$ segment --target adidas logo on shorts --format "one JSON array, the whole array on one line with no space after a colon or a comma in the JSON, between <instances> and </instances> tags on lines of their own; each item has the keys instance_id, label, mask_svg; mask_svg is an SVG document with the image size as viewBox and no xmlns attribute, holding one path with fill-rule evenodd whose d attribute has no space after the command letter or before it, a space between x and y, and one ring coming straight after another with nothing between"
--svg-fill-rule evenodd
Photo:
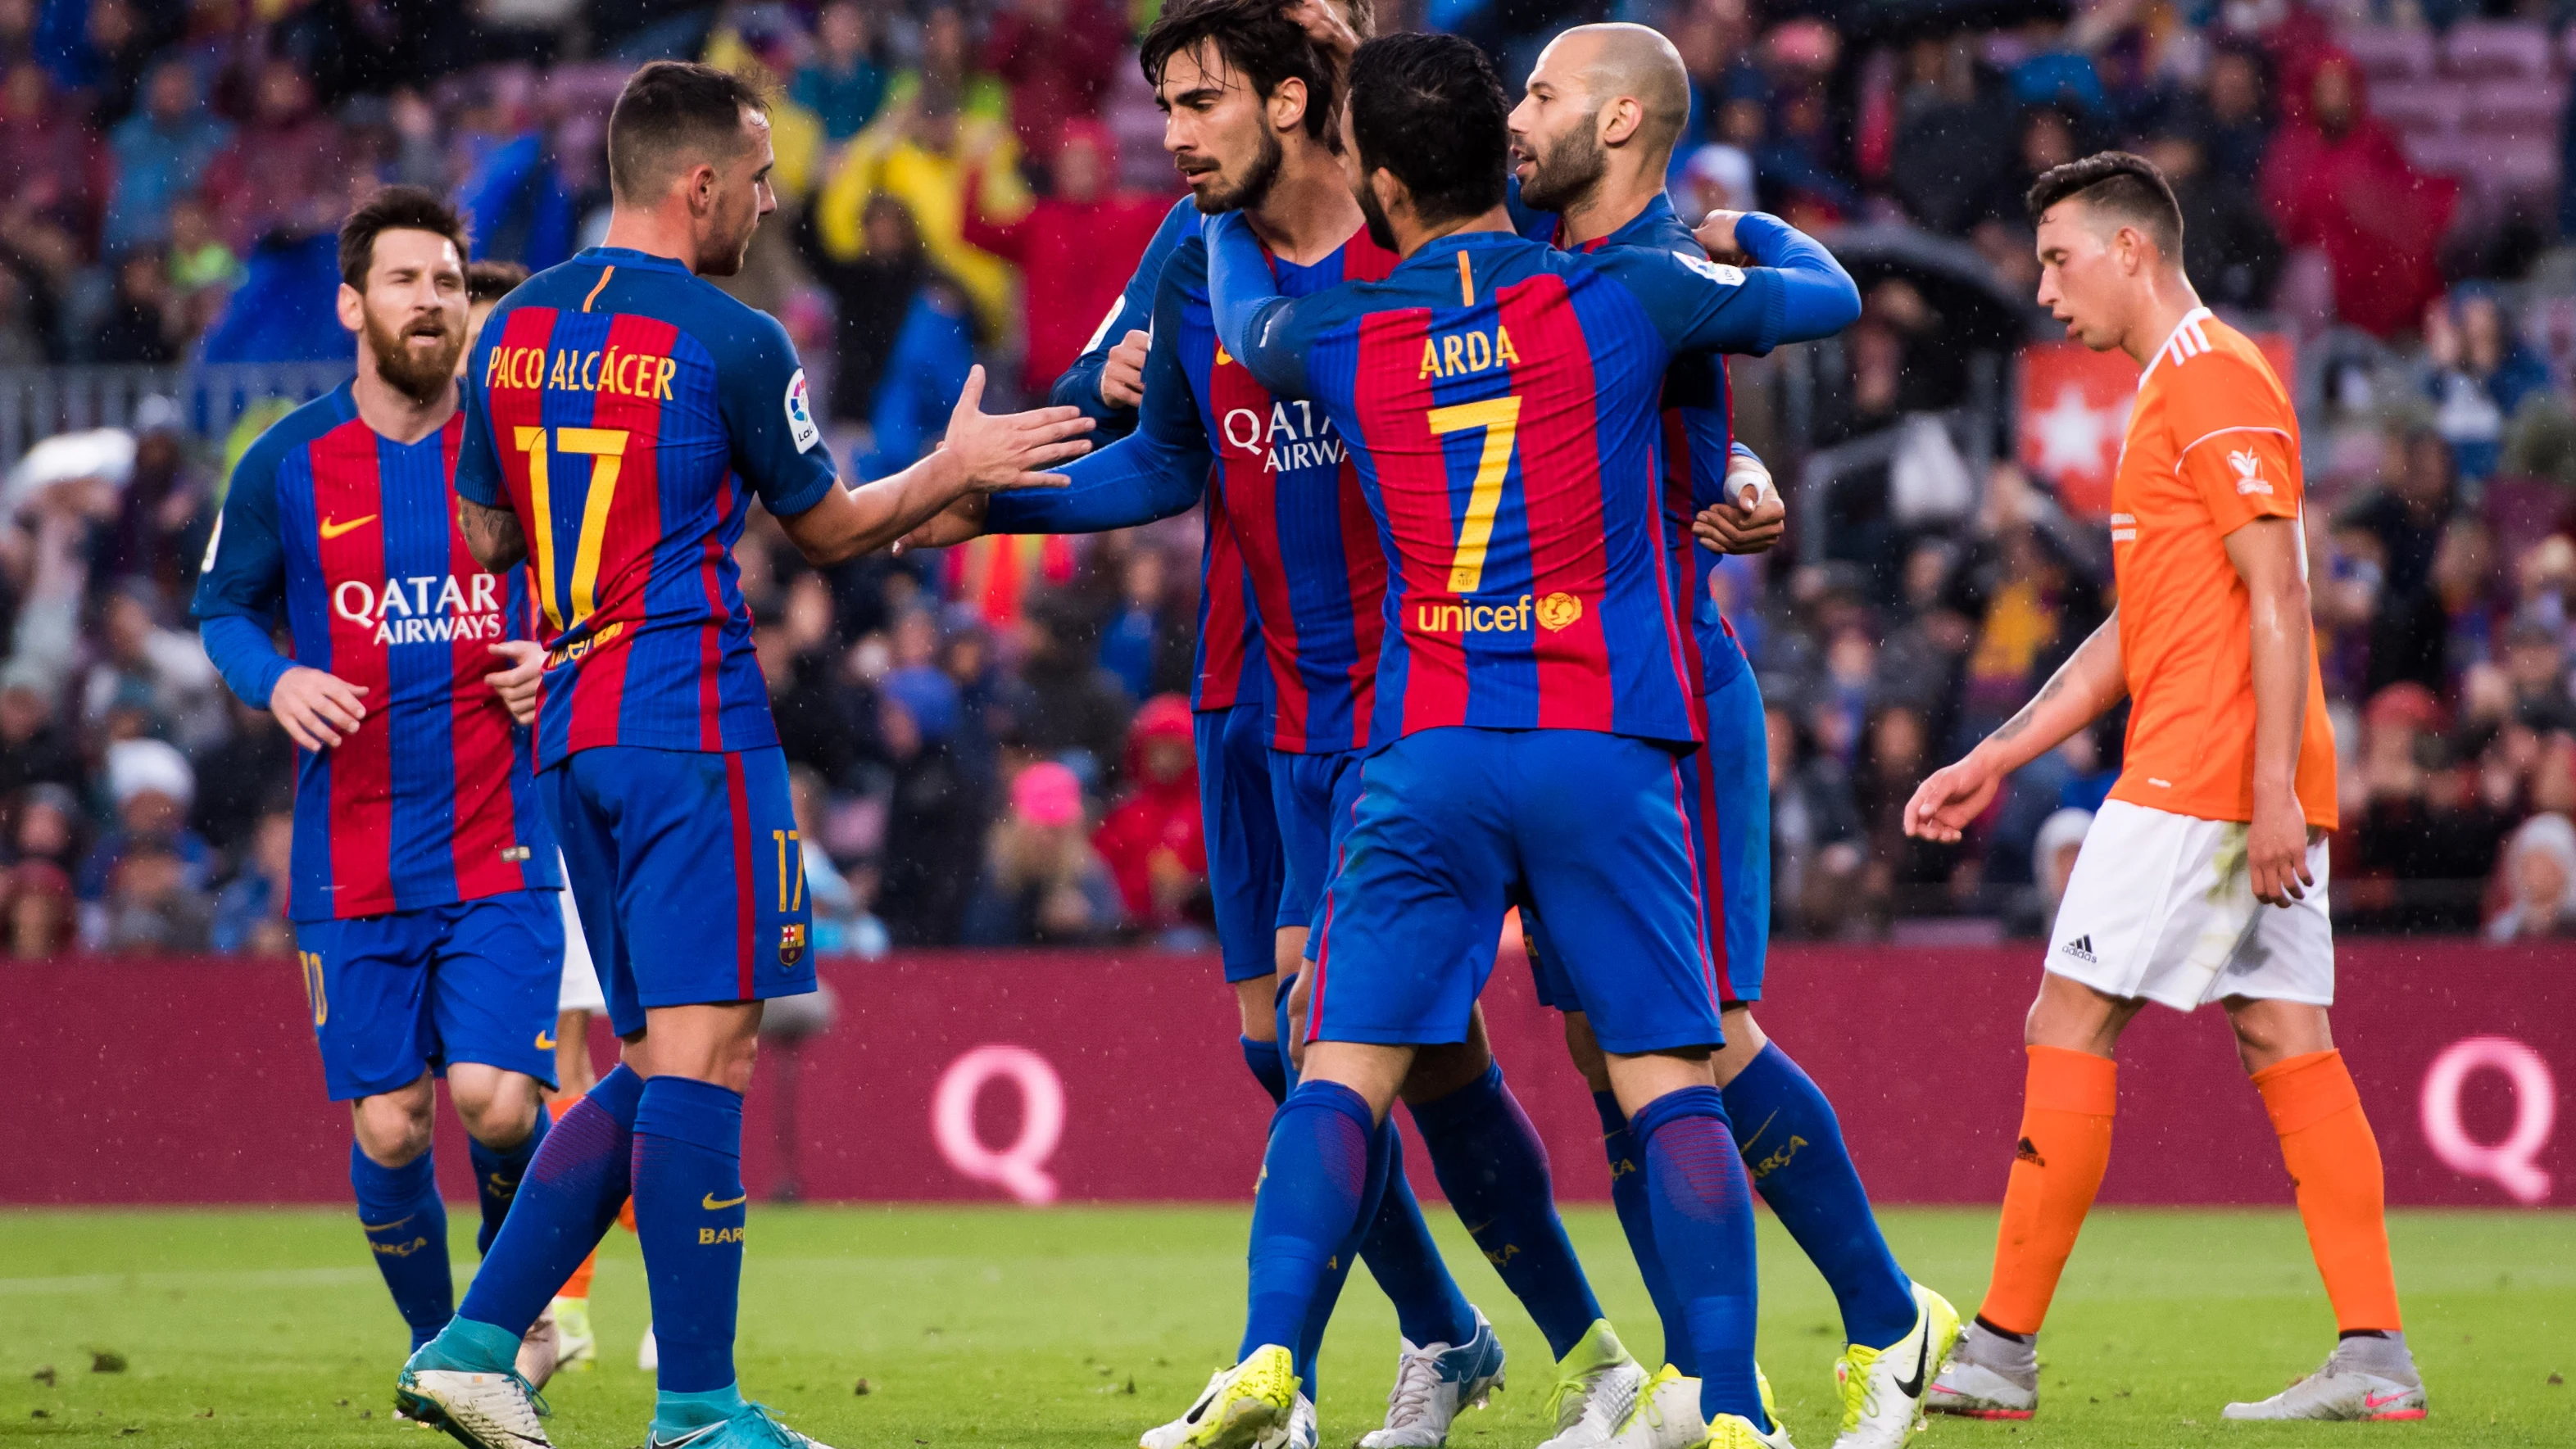
<instances>
[{"instance_id":1,"label":"adidas logo on shorts","mask_svg":"<svg viewBox=\"0 0 2576 1449\"><path fill-rule=\"evenodd\" d=\"M2088 933L2064 944L2061 948L2062 953L2088 964L2098 964Z\"/></svg>"}]
</instances>

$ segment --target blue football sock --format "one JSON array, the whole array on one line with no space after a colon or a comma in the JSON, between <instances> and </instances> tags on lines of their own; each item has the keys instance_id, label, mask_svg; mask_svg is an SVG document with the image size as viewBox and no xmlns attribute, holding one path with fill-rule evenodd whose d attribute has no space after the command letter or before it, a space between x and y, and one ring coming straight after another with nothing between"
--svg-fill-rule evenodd
<instances>
[{"instance_id":1,"label":"blue football sock","mask_svg":"<svg viewBox=\"0 0 2576 1449\"><path fill-rule=\"evenodd\" d=\"M1365 1100L1346 1087L1330 1082L1304 1082L1291 1092L1274 1117L1252 1219L1247 1322L1238 1360L1264 1344L1299 1346L1323 1277L1337 1257L1347 1262L1374 1207L1371 1193L1384 1191L1381 1155L1372 1150L1377 1124Z\"/></svg>"},{"instance_id":2,"label":"blue football sock","mask_svg":"<svg viewBox=\"0 0 2576 1449\"><path fill-rule=\"evenodd\" d=\"M1918 1313L1910 1280L1896 1262L1877 1223L1831 1104L1801 1068L1774 1045L1767 1045L1722 1091L1729 1118L1746 1129L1740 1144L1754 1186L1827 1281L1838 1300L1848 1342L1872 1348L1885 1348L1911 1331Z\"/></svg>"},{"instance_id":3,"label":"blue football sock","mask_svg":"<svg viewBox=\"0 0 2576 1449\"><path fill-rule=\"evenodd\" d=\"M1697 1364L1680 1300L1674 1293L1655 1240L1652 1210L1646 1190L1640 1154L1636 1150L1628 1119L1611 1091L1592 1094L1600 1119L1611 1178L1613 1206L1660 1321L1664 1342L1664 1360L1685 1377L1698 1377Z\"/></svg>"},{"instance_id":4,"label":"blue football sock","mask_svg":"<svg viewBox=\"0 0 2576 1449\"><path fill-rule=\"evenodd\" d=\"M1396 1308L1401 1334L1417 1346L1435 1343L1462 1345L1474 1338L1474 1314L1442 1259L1406 1177L1402 1136L1391 1120L1380 1125L1376 1149L1384 1155L1385 1185L1378 1208L1361 1243L1360 1258Z\"/></svg>"},{"instance_id":5,"label":"blue football sock","mask_svg":"<svg viewBox=\"0 0 2576 1449\"><path fill-rule=\"evenodd\" d=\"M1443 1192L1484 1253L1544 1333L1555 1356L1562 1359L1603 1315L1556 1212L1546 1152L1536 1132L1504 1083L1499 1063L1492 1063L1480 1079L1437 1100L1411 1106Z\"/></svg>"},{"instance_id":6,"label":"blue football sock","mask_svg":"<svg viewBox=\"0 0 2576 1449\"><path fill-rule=\"evenodd\" d=\"M373 1257L403 1319L410 1327L413 1350L433 1338L454 1314L454 1289L448 1251L446 1211L437 1187L432 1153L425 1151L410 1164L389 1168L372 1161L353 1141L350 1160L350 1175L360 1220Z\"/></svg>"},{"instance_id":7,"label":"blue football sock","mask_svg":"<svg viewBox=\"0 0 2576 1449\"><path fill-rule=\"evenodd\" d=\"M475 1173L482 1220L477 1235L478 1254L488 1254L514 1197L549 1130L549 1114L541 1103L534 1114L534 1123L528 1136L513 1148L497 1149L469 1137L469 1153Z\"/></svg>"},{"instance_id":8,"label":"blue football sock","mask_svg":"<svg viewBox=\"0 0 2576 1449\"><path fill-rule=\"evenodd\" d=\"M435 1367L495 1371L508 1367L518 1341L615 1220L630 1191L631 1134L645 1081L622 1064L604 1077L553 1124L514 1197L514 1205L471 1282L456 1323L491 1327L509 1347L498 1360L453 1328L441 1336Z\"/></svg>"},{"instance_id":9,"label":"blue football sock","mask_svg":"<svg viewBox=\"0 0 2576 1449\"><path fill-rule=\"evenodd\" d=\"M733 1358L747 1201L740 1170L743 1097L724 1087L688 1078L658 1076L647 1082L635 1117L632 1184L637 1228L646 1263L660 1364L659 1386L675 1394L698 1394L723 1389L735 1382Z\"/></svg>"},{"instance_id":10,"label":"blue football sock","mask_svg":"<svg viewBox=\"0 0 2576 1449\"><path fill-rule=\"evenodd\" d=\"M1769 1420L1761 1405L1755 1377L1755 1339L1758 1298L1753 1207L1743 1165L1730 1131L1721 1094L1713 1085L1676 1089L1650 1102L1631 1118L1631 1132L1644 1153L1644 1174L1660 1250L1683 1313L1700 1371L1702 1412L1711 1421L1721 1414L1739 1414L1767 1433Z\"/></svg>"},{"instance_id":11,"label":"blue football sock","mask_svg":"<svg viewBox=\"0 0 2576 1449\"><path fill-rule=\"evenodd\" d=\"M1277 1041L1263 1041L1241 1036L1240 1044L1247 1067L1276 1105L1284 1101L1289 1085L1283 1051Z\"/></svg>"}]
</instances>

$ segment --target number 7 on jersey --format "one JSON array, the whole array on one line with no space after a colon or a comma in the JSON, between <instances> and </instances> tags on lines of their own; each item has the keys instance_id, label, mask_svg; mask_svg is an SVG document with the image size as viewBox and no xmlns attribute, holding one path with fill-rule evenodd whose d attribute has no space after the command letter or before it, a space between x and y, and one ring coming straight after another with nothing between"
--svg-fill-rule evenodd
<instances>
[{"instance_id":1,"label":"number 7 on jersey","mask_svg":"<svg viewBox=\"0 0 2576 1449\"><path fill-rule=\"evenodd\" d=\"M1465 515L1462 520L1448 584L1451 593L1465 594L1477 592L1516 439L1521 400L1517 394L1430 409L1427 417L1432 432L1439 437L1481 428L1484 437Z\"/></svg>"},{"instance_id":2,"label":"number 7 on jersey","mask_svg":"<svg viewBox=\"0 0 2576 1449\"><path fill-rule=\"evenodd\" d=\"M515 430L515 442L528 460L531 503L536 525L532 547L541 602L549 623L559 630L580 625L596 608L596 586L604 535L628 437L629 430L570 427L553 428L553 452L594 458L571 575L571 617L568 622L559 614L555 592L555 565L547 427L522 425Z\"/></svg>"}]
</instances>

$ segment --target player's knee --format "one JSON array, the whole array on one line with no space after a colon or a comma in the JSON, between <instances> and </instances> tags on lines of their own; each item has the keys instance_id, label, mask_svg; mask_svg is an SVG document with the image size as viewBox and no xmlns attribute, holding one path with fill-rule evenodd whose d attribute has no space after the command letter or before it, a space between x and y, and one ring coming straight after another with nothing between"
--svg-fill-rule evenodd
<instances>
[{"instance_id":1,"label":"player's knee","mask_svg":"<svg viewBox=\"0 0 2576 1449\"><path fill-rule=\"evenodd\" d=\"M1751 1064L1769 1042L1747 1008L1737 1006L1721 1012L1721 1025L1725 1040L1711 1058L1716 1084L1723 1088Z\"/></svg>"},{"instance_id":2,"label":"player's knee","mask_svg":"<svg viewBox=\"0 0 2576 1449\"><path fill-rule=\"evenodd\" d=\"M1240 1036L1257 1042L1275 1041L1277 1032L1276 977L1257 977L1234 983L1238 1006Z\"/></svg>"},{"instance_id":3,"label":"player's knee","mask_svg":"<svg viewBox=\"0 0 2576 1449\"><path fill-rule=\"evenodd\" d=\"M1399 1093L1403 1101L1416 1105L1436 1101L1465 1088L1481 1078L1492 1061L1490 1050L1480 1038L1466 1042L1418 1048Z\"/></svg>"},{"instance_id":4,"label":"player's knee","mask_svg":"<svg viewBox=\"0 0 2576 1449\"><path fill-rule=\"evenodd\" d=\"M1590 1091L1598 1095L1612 1090L1607 1060L1590 1027L1587 1016L1580 1012L1566 1012L1563 1017L1565 1039L1571 1061L1584 1078Z\"/></svg>"},{"instance_id":5,"label":"player's knee","mask_svg":"<svg viewBox=\"0 0 2576 1449\"><path fill-rule=\"evenodd\" d=\"M2325 1009L2312 1005L2265 999L2230 998L2226 1004L2242 1065L2250 1075L2293 1057L2331 1049Z\"/></svg>"},{"instance_id":6,"label":"player's knee","mask_svg":"<svg viewBox=\"0 0 2576 1449\"><path fill-rule=\"evenodd\" d=\"M363 1098L352 1104L353 1129L360 1149L372 1161L383 1167L402 1167L429 1151L432 1140L432 1099L423 1082L419 1091L407 1088Z\"/></svg>"},{"instance_id":7,"label":"player's knee","mask_svg":"<svg viewBox=\"0 0 2576 1449\"><path fill-rule=\"evenodd\" d=\"M451 1078L451 1095L460 1119L470 1136L484 1145L505 1150L525 1140L533 1128L541 1097L536 1080L519 1073L491 1072L462 1085Z\"/></svg>"}]
</instances>

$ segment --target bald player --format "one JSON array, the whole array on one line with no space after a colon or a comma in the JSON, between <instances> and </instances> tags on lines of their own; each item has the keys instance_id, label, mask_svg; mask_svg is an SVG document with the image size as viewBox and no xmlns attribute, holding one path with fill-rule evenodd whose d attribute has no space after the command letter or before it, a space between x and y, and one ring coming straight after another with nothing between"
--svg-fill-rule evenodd
<instances>
[{"instance_id":1,"label":"bald player","mask_svg":"<svg viewBox=\"0 0 2576 1449\"><path fill-rule=\"evenodd\" d=\"M1779 537L1782 508L1766 477L1733 442L1724 359L1697 353L1677 358L1667 374L1663 406L1672 518L1696 512L1697 550L1673 549L1689 566L1678 588L1692 603L1707 743L1694 756L1689 799L1725 1040L1710 1062L1751 1181L1835 1291L1848 1345L1835 1367L1844 1413L1837 1449L1900 1445L1917 1416L1930 1366L1936 1368L1958 1335L1958 1314L1940 1295L1912 1283L1898 1266L1879 1229L1830 1102L1754 1020L1751 1008L1762 992L1770 902L1768 769L1763 701L1749 665L1707 584L1719 554L1760 552ZM1672 148L1688 116L1688 77L1670 40L1644 25L1595 24L1564 31L1543 50L1511 119L1523 234L1572 250L1658 249L1734 259L1736 219L1718 213L1695 239L1662 190ZM1656 1246L1632 1139L1586 1011L1545 943L1546 923L1525 910L1542 997L1563 1010L1569 1051L1592 1087L1613 1169L1613 1201L1664 1323L1668 1361L1615 1441L1626 1449L1677 1449L1698 1439L1698 1395L1689 1336Z\"/></svg>"}]
</instances>

